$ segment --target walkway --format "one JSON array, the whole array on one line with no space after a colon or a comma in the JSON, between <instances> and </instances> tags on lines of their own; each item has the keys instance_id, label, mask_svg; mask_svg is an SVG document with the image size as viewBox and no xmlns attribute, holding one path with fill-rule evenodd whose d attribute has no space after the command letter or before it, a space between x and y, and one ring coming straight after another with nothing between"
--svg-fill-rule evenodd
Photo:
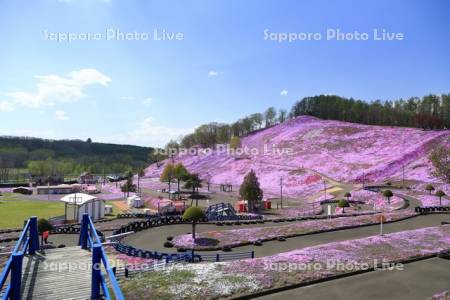
<instances>
[{"instance_id":1,"label":"walkway","mask_svg":"<svg viewBox=\"0 0 450 300\"><path fill-rule=\"evenodd\" d=\"M404 265L404 270L390 271L376 271L334 280L318 284L292 289L258 298L256 299L267 300L301 299L310 300L326 300L330 299L339 300L353 300L366 299L389 300L393 299L400 300L422 300L442 291L450 290L450 284L448 280L449 275L450 261L438 258L433 258Z\"/></svg>"},{"instance_id":2,"label":"walkway","mask_svg":"<svg viewBox=\"0 0 450 300\"><path fill-rule=\"evenodd\" d=\"M91 290L91 269L92 255L90 251L82 250L79 246L56 249L50 249L40 252L33 256L25 256L23 263L22 294L22 299L53 299L57 300L64 299L89 299Z\"/></svg>"}]
</instances>

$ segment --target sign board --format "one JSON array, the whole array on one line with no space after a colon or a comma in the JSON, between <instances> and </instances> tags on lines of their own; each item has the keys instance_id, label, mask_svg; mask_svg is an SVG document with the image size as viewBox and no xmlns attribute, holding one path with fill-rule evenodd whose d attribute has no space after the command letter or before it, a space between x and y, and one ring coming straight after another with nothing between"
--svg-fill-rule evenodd
<instances>
[{"instance_id":1,"label":"sign board","mask_svg":"<svg viewBox=\"0 0 450 300\"><path fill-rule=\"evenodd\" d=\"M377 220L380 222L386 222L386 217L383 215L377 215Z\"/></svg>"}]
</instances>

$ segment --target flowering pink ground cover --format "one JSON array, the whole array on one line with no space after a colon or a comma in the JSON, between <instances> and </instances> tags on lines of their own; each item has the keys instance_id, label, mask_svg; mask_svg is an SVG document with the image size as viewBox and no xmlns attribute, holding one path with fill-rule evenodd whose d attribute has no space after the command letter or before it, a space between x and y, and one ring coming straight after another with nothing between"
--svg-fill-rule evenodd
<instances>
[{"instance_id":1,"label":"flowering pink ground cover","mask_svg":"<svg viewBox=\"0 0 450 300\"><path fill-rule=\"evenodd\" d=\"M294 207L284 208L278 211L279 216L288 218L304 216L308 216L321 214L323 211L323 209L321 205L317 203L314 206L310 205L298 207Z\"/></svg>"},{"instance_id":2,"label":"flowering pink ground cover","mask_svg":"<svg viewBox=\"0 0 450 300\"><path fill-rule=\"evenodd\" d=\"M293 197L305 197L321 190L323 186L322 180L309 170L317 171L339 181L348 182L361 181L364 173L366 180L379 181L391 176L397 176L404 164L406 168L406 178L418 178L429 181L430 164L428 160L423 161L427 168L419 175L415 173L417 161L426 156L435 145L442 143L450 136L450 131L425 131L413 128L371 126L337 121L321 120L313 117L301 116L289 121L255 133L241 139L242 149L252 149L243 155L215 149L206 153L179 155L174 162L183 162L189 171L200 174L202 178L208 178L215 184L227 183L235 185L240 185L245 174L254 169L266 194L271 195L279 195L279 181L282 176L285 195ZM153 164L146 169L146 176L159 177L164 167ZM280 149L290 149L290 151L273 151L274 147Z\"/></svg>"},{"instance_id":3,"label":"flowering pink ground cover","mask_svg":"<svg viewBox=\"0 0 450 300\"><path fill-rule=\"evenodd\" d=\"M439 197L438 197L434 195L414 195L414 197L420 200L423 207L431 207L438 206L440 205L439 201ZM443 197L441 201L443 207L444 206L449 206L450 204L450 200L444 198Z\"/></svg>"},{"instance_id":4,"label":"flowering pink ground cover","mask_svg":"<svg viewBox=\"0 0 450 300\"><path fill-rule=\"evenodd\" d=\"M426 299L429 300L450 300L450 291L446 291L436 294L429 298Z\"/></svg>"},{"instance_id":5,"label":"flowering pink ground cover","mask_svg":"<svg viewBox=\"0 0 450 300\"><path fill-rule=\"evenodd\" d=\"M256 241L264 241L274 239L278 237L288 237L321 232L340 228L342 229L355 226L361 226L379 223L377 215L361 215L361 216L316 220L297 222L279 226L266 227L244 228L219 231L210 231L198 233L195 245L190 234L181 235L174 237L173 241L174 247L193 248L199 250L208 250L217 249L227 246L234 247L247 244ZM407 211L383 213L387 222L395 221L414 216L417 214L408 210ZM203 243L203 241L214 241L214 243Z\"/></svg>"},{"instance_id":6,"label":"flowering pink ground cover","mask_svg":"<svg viewBox=\"0 0 450 300\"><path fill-rule=\"evenodd\" d=\"M445 195L450 195L450 184L446 184L435 182L430 183L432 184L435 189L435 191L440 190L444 191L447 194ZM425 188L428 183L418 183L412 186L412 191L415 191L427 193L429 192L425 190Z\"/></svg>"},{"instance_id":7,"label":"flowering pink ground cover","mask_svg":"<svg viewBox=\"0 0 450 300\"><path fill-rule=\"evenodd\" d=\"M373 236L365 238L326 244L296 250L260 258L218 263L211 263L178 265L162 270L154 272L147 272L123 282L122 286L126 299L213 299L240 296L271 289L303 283L307 283L320 279L372 268L379 267L381 263L391 266L396 263L434 255L442 251L450 250L450 225L443 225L389 234L382 236Z\"/></svg>"},{"instance_id":8,"label":"flowering pink ground cover","mask_svg":"<svg viewBox=\"0 0 450 300\"><path fill-rule=\"evenodd\" d=\"M394 196L390 198L390 202L388 202L386 198L380 193L364 190L351 191L352 196L351 200L362 202L367 205L371 206L374 210L378 210L389 211L396 210L402 208L404 204L404 200L398 196Z\"/></svg>"}]
</instances>

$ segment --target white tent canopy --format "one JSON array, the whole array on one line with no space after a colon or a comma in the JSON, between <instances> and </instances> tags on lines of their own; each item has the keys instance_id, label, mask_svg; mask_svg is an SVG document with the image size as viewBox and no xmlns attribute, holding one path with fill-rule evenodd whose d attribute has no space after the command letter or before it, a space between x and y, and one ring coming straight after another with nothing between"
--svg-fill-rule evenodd
<instances>
[{"instance_id":1,"label":"white tent canopy","mask_svg":"<svg viewBox=\"0 0 450 300\"><path fill-rule=\"evenodd\" d=\"M61 201L71 204L82 205L93 200L98 199L94 196L82 193L72 193L61 198Z\"/></svg>"}]
</instances>

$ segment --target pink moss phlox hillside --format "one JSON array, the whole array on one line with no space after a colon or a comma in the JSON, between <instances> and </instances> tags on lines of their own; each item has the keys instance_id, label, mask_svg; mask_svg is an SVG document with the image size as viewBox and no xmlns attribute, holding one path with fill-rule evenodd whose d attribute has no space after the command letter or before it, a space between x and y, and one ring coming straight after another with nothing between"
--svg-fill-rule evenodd
<instances>
[{"instance_id":1,"label":"pink moss phlox hillside","mask_svg":"<svg viewBox=\"0 0 450 300\"><path fill-rule=\"evenodd\" d=\"M206 154L188 154L176 157L174 162L183 162L189 171L196 173L216 184L227 183L235 185L241 184L243 178L250 169L254 169L266 195L278 195L280 188L280 178L283 178L283 188L285 195L300 198L314 194L323 188L321 181L312 170L319 172L337 180L346 182L361 181L364 173L366 180L381 181L391 176L397 176L403 167L406 166L406 179L411 172L412 177L427 181L432 178L430 174L431 169L429 160L422 160L426 166L420 174L415 171L418 167L410 166L426 156L432 148L450 136L450 130L436 131L425 131L414 128L372 126L313 118L303 116L241 138L242 148L256 149L258 153L253 152L243 155L238 155L224 151L220 152L214 149ZM159 177L164 166L153 164L146 169L146 176ZM273 151L274 147L280 149L291 149L290 153Z\"/></svg>"}]
</instances>

